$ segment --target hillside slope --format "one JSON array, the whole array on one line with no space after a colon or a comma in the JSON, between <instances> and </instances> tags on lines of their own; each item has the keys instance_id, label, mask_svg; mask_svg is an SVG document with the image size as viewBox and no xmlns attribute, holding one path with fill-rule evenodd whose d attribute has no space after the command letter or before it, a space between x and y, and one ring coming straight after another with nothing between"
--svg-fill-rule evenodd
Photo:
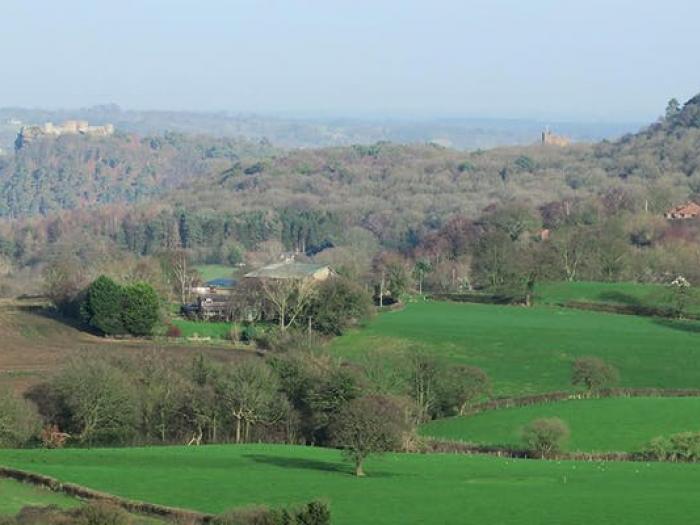
<instances>
[{"instance_id":1,"label":"hillside slope","mask_svg":"<svg viewBox=\"0 0 700 525\"><path fill-rule=\"evenodd\" d=\"M56 372L67 359L82 352L93 353L112 352L114 356L149 351L161 351L173 350L174 354L186 360L202 352L218 361L228 361L240 358L242 353L230 348L204 345L173 343L166 340L112 340L90 334L63 322L42 304L32 301L0 300L0 386L7 385L16 390L22 390Z\"/></svg>"},{"instance_id":2,"label":"hillside slope","mask_svg":"<svg viewBox=\"0 0 700 525\"><path fill-rule=\"evenodd\" d=\"M264 156L272 151L269 145L229 139L190 137L173 134L141 138L136 135L117 134L109 137L70 135L37 140L23 146L9 157L0 157L0 217L16 217L38 214L46 215L53 211L88 207L96 204L133 203L152 198L183 182L197 179L209 173L218 173L246 155Z\"/></svg>"},{"instance_id":3,"label":"hillside slope","mask_svg":"<svg viewBox=\"0 0 700 525\"><path fill-rule=\"evenodd\" d=\"M578 204L581 221L589 224L601 218L646 212L658 218L671 206L696 197L700 189L700 97L695 97L679 110L641 132L615 141L590 145L513 147L467 153L432 145L400 145L385 143L275 153L269 146L171 135L151 140L119 135L109 140L66 137L33 146L0 167L0 216L47 214L47 221L0 225L0 252L11 258L27 260L29 230L43 232L49 242L55 242L58 221L72 234L82 229L89 238L102 237L141 255L177 245L200 250L202 261L224 262L223 249L237 244L253 250L266 241L281 242L286 250L315 251L334 244L351 244L346 237L358 227L385 248L409 251L457 214L475 220L493 205L536 212L543 228L557 228L551 216ZM64 208L79 209L73 217L52 212ZM79 213L88 206L88 215Z\"/></svg>"}]
</instances>

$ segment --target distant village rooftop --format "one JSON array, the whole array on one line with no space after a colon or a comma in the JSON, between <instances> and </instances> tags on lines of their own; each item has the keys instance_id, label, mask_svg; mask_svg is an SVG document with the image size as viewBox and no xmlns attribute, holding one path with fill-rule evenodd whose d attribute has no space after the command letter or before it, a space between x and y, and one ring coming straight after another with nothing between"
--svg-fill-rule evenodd
<instances>
[{"instance_id":1,"label":"distant village rooftop","mask_svg":"<svg viewBox=\"0 0 700 525\"><path fill-rule=\"evenodd\" d=\"M246 278L271 279L305 279L309 278L321 281L326 279L332 275L332 270L326 265L303 263L292 261L285 261L278 263L272 264L251 272L245 275Z\"/></svg>"}]
</instances>

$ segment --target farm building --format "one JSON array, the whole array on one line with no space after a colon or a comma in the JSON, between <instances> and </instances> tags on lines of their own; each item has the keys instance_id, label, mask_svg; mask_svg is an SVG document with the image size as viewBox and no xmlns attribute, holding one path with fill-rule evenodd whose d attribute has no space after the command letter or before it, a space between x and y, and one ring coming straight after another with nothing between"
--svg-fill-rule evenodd
<instances>
[{"instance_id":1,"label":"farm building","mask_svg":"<svg viewBox=\"0 0 700 525\"><path fill-rule=\"evenodd\" d=\"M199 295L194 303L183 305L181 309L182 314L189 318L209 319L207 320L216 319L227 320L229 317L229 295L214 294Z\"/></svg>"},{"instance_id":2,"label":"farm building","mask_svg":"<svg viewBox=\"0 0 700 525\"><path fill-rule=\"evenodd\" d=\"M301 263L289 260L283 262L269 265L248 273L244 276L245 278L278 280L289 279L309 279L320 282L324 281L335 274L329 266L309 263Z\"/></svg>"},{"instance_id":3,"label":"farm building","mask_svg":"<svg viewBox=\"0 0 700 525\"><path fill-rule=\"evenodd\" d=\"M673 220L679 220L692 219L698 217L700 214L700 205L694 202L688 202L688 203L681 205L675 207L669 210L664 214L665 218Z\"/></svg>"},{"instance_id":4,"label":"farm building","mask_svg":"<svg viewBox=\"0 0 700 525\"><path fill-rule=\"evenodd\" d=\"M227 319L229 316L229 299L232 291L236 284L236 281L232 279L218 278L206 282L206 283L192 287L190 292L197 297L194 303L183 305L181 309L182 313L188 317L194 317L204 319Z\"/></svg>"}]
</instances>

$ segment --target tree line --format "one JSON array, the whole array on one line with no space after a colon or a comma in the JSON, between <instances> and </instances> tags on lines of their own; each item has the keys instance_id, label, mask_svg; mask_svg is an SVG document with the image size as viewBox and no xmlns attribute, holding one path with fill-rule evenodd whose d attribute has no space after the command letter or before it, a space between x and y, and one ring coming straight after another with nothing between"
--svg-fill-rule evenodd
<instances>
[{"instance_id":1,"label":"tree line","mask_svg":"<svg viewBox=\"0 0 700 525\"><path fill-rule=\"evenodd\" d=\"M429 419L463 413L470 405L491 395L490 379L483 371L475 367L452 365L417 351L395 359L381 355L369 355L359 364L345 363L323 354L301 349L264 358L242 358L227 362L215 362L201 355L188 359L155 351L137 355L104 356L78 354L50 379L31 388L24 399L6 392L1 396L0 441L3 446L20 446L35 443L50 447L67 445L80 446L157 443L191 444L264 441L339 447L357 452L361 440L354 443L353 433L384 429L368 450L400 449L412 436L417 424ZM377 418L383 421L387 426L376 425Z\"/></svg>"}]
</instances>

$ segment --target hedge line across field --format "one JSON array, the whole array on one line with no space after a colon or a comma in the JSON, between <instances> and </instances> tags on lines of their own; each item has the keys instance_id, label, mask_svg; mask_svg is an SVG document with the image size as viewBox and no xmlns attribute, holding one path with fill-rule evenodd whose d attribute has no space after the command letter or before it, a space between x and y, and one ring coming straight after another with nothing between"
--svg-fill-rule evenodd
<instances>
[{"instance_id":1,"label":"hedge line across field","mask_svg":"<svg viewBox=\"0 0 700 525\"><path fill-rule=\"evenodd\" d=\"M700 389L672 389L650 388L606 388L598 391L591 395L585 393L565 391L559 391L516 397L502 398L486 401L472 405L463 415L473 415L490 410L495 410L503 408L514 408L569 400L593 398L626 397L700 397Z\"/></svg>"},{"instance_id":2,"label":"hedge line across field","mask_svg":"<svg viewBox=\"0 0 700 525\"><path fill-rule=\"evenodd\" d=\"M22 483L26 483L56 492L60 492L72 497L110 504L132 513L152 516L164 519L178 524L185 523L195 525L215 525L228 522L228 516L238 514L238 508L221 516L150 503L131 500L110 494L98 491L74 483L64 483L51 477L22 470L0 466L0 478L12 479ZM330 514L326 503L315 501L288 512L272 510L264 508L262 511L272 518L285 514L288 519L283 522L292 524L302 523L306 525L328 525L330 521ZM256 508L251 511L251 523L257 523L256 518L261 518L260 509ZM245 517L245 509L241 509L242 513L237 523L248 522L240 519ZM264 523L277 523L277 521L269 520Z\"/></svg>"}]
</instances>

